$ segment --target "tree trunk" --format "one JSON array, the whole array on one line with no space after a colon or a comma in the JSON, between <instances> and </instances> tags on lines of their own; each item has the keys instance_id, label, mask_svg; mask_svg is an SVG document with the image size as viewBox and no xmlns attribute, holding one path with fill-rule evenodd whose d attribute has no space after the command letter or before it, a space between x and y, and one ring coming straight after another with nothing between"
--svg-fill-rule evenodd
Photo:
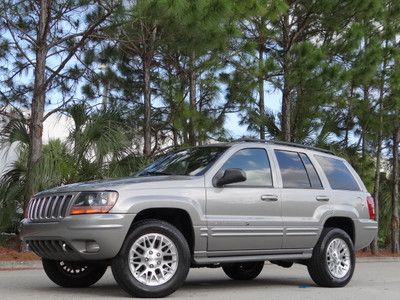
<instances>
[{"instance_id":1,"label":"tree trunk","mask_svg":"<svg viewBox=\"0 0 400 300\"><path fill-rule=\"evenodd\" d=\"M196 145L196 138L194 120L194 115L196 111L196 82L194 66L195 57L195 53L194 50L191 54L190 60L189 71L189 103L190 109L189 130L189 143L192 147Z\"/></svg>"},{"instance_id":2,"label":"tree trunk","mask_svg":"<svg viewBox=\"0 0 400 300\"><path fill-rule=\"evenodd\" d=\"M151 97L150 74L150 64L148 60L144 58L143 64L144 86L143 84L144 104L144 129L143 127L144 145L143 154L147 157L151 155L151 101Z\"/></svg>"},{"instance_id":3,"label":"tree trunk","mask_svg":"<svg viewBox=\"0 0 400 300\"><path fill-rule=\"evenodd\" d=\"M174 101L176 100L172 99L171 98L170 111L170 119L171 127L173 142L174 147L176 147L179 145L178 136L178 131L175 125L177 117L177 109Z\"/></svg>"},{"instance_id":4,"label":"tree trunk","mask_svg":"<svg viewBox=\"0 0 400 300\"><path fill-rule=\"evenodd\" d=\"M42 156L42 147L43 123L45 103L46 87L46 78L45 74L46 66L46 59L48 48L47 41L50 6L50 2L47 0L41 0L40 5L39 25L38 30L36 46L36 63L34 77L34 82L29 131L29 150L27 168L25 194L24 193L25 206L31 197L38 191L35 183L35 170Z\"/></svg>"},{"instance_id":5,"label":"tree trunk","mask_svg":"<svg viewBox=\"0 0 400 300\"><path fill-rule=\"evenodd\" d=\"M400 127L396 126L393 136L393 183L392 204L392 208L391 231L391 239L392 253L399 253L399 211L398 213L399 208L398 204L399 190L399 158L398 160L399 151L398 146L399 148L400 134Z\"/></svg>"},{"instance_id":6,"label":"tree trunk","mask_svg":"<svg viewBox=\"0 0 400 300\"><path fill-rule=\"evenodd\" d=\"M348 105L348 113L346 117L346 125L344 143L344 147L348 147L349 136L350 128L350 123L352 120L352 101L354 94L354 85L353 78L351 82L350 93L347 105Z\"/></svg>"},{"instance_id":7,"label":"tree trunk","mask_svg":"<svg viewBox=\"0 0 400 300\"><path fill-rule=\"evenodd\" d=\"M367 139L366 136L367 127L366 120L363 120L361 126L362 146L361 151L362 149L362 153L363 163L366 156ZM369 86L366 84L365 83L363 90L364 95L363 96L363 101L367 104L369 101ZM363 172L365 172L365 169L363 165Z\"/></svg>"},{"instance_id":8,"label":"tree trunk","mask_svg":"<svg viewBox=\"0 0 400 300\"><path fill-rule=\"evenodd\" d=\"M179 146L178 145L178 135L177 131L175 127L172 127L173 141L174 148L175 147Z\"/></svg>"},{"instance_id":9,"label":"tree trunk","mask_svg":"<svg viewBox=\"0 0 400 300\"><path fill-rule=\"evenodd\" d=\"M361 121L361 139L362 143L361 147L362 163L362 171L361 176L364 176L365 172L365 167L366 147L366 127L365 120ZM369 88L367 84L365 84L363 88L363 94L364 92L363 101L367 103L369 99ZM363 252L367 252L368 251L368 247L364 247L366 248L363 248Z\"/></svg>"},{"instance_id":10,"label":"tree trunk","mask_svg":"<svg viewBox=\"0 0 400 300\"><path fill-rule=\"evenodd\" d=\"M379 225L379 216L380 212L379 205L379 199L380 183L381 175L380 171L382 148L383 124L383 103L384 91L385 79L386 59L384 59L382 73L380 80L379 95L379 126L377 139L376 162L375 170L374 187L373 196L374 196L376 220ZM372 254L376 255L379 251L378 238L379 232L371 243L371 250Z\"/></svg>"},{"instance_id":11,"label":"tree trunk","mask_svg":"<svg viewBox=\"0 0 400 300\"><path fill-rule=\"evenodd\" d=\"M282 100L281 123L282 137L284 141L291 142L291 91L290 82L289 75L290 77L289 70L289 16L286 14L283 18L283 51L283 62L282 60L283 68L283 89Z\"/></svg>"},{"instance_id":12,"label":"tree trunk","mask_svg":"<svg viewBox=\"0 0 400 300\"><path fill-rule=\"evenodd\" d=\"M379 201L380 179L380 174L381 154L382 150L381 143L382 143L381 139L381 128L377 139L378 146L377 144L376 159L375 173L374 184L374 189L373 193L375 205L375 218L378 223L379 221ZM372 254L376 255L379 251L378 242L378 237L377 235L371 243L371 250Z\"/></svg>"},{"instance_id":13,"label":"tree trunk","mask_svg":"<svg viewBox=\"0 0 400 300\"><path fill-rule=\"evenodd\" d=\"M265 101L264 80L264 74L262 74L261 70L263 66L264 58L264 43L260 42L258 51L259 57L259 73L258 77L259 93L259 109L260 119L261 121L259 126L260 134L260 139L263 140L265 139L265 127L264 123L265 115Z\"/></svg>"}]
</instances>

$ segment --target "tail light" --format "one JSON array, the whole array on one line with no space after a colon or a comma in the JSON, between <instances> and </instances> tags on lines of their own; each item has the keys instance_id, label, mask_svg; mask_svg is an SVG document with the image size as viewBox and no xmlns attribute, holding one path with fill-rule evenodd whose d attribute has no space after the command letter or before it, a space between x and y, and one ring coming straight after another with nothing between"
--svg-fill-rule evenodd
<instances>
[{"instance_id":1,"label":"tail light","mask_svg":"<svg viewBox=\"0 0 400 300\"><path fill-rule=\"evenodd\" d=\"M367 196L367 198L366 199L368 208L369 216L371 220L375 220L376 215L375 214L375 207L374 198L371 196Z\"/></svg>"}]
</instances>

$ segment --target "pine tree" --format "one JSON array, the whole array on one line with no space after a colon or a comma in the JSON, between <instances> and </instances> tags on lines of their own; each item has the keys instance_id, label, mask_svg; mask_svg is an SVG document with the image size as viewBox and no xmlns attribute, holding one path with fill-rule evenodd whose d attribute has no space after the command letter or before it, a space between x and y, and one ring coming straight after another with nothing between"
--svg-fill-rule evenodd
<instances>
[{"instance_id":1,"label":"pine tree","mask_svg":"<svg viewBox=\"0 0 400 300\"><path fill-rule=\"evenodd\" d=\"M74 1L60 2L47 0L35 1L22 1L7 0L0 3L0 19L2 31L2 45L7 45L10 54L4 58L7 62L2 70L6 79L1 83L9 88L1 94L4 101L10 105L9 99L17 99L28 107L30 111L29 132L29 146L27 166L27 180L25 192L25 202L38 190L35 184L35 170L42 156L42 143L43 123L49 114L45 114L45 109L47 102L51 102L49 95L51 91L56 91L63 96L58 102L57 110L68 102L69 96L81 74L76 67L76 55L87 44L89 39L93 37L99 28L105 24L117 5L112 1L107 4L96 1Z\"/></svg>"},{"instance_id":2,"label":"pine tree","mask_svg":"<svg viewBox=\"0 0 400 300\"><path fill-rule=\"evenodd\" d=\"M270 54L271 48L271 40L275 34L274 30L271 26L273 21L277 20L281 14L285 12L286 8L284 1L254 1L253 8L247 17L244 17L237 22L238 29L240 34L233 39L231 53L229 62L234 71L230 76L226 74L225 79L228 86L228 101L234 99L242 113L242 123L248 125L248 129L257 132L261 140L265 139L267 132L270 134L275 131L276 127L272 119L273 117L270 113L266 111L265 89L266 83L272 77L277 76L278 67ZM236 90L235 86L239 86Z\"/></svg>"},{"instance_id":3,"label":"pine tree","mask_svg":"<svg viewBox=\"0 0 400 300\"><path fill-rule=\"evenodd\" d=\"M352 24L367 16L373 16L375 9L372 0L370 1L287 1L288 9L275 25L279 30L274 42L278 46L273 53L280 66L281 75L277 83L282 92L281 127L282 133L281 138L287 141L300 140L293 133L293 128L300 128L296 123L297 119L293 119L293 114L298 104L299 96L308 97L318 95L305 95L304 92L309 93L310 88L315 91L322 88L311 82L303 92L298 89L305 71L312 76L315 72L322 68L326 69L328 75L337 68L332 63L340 49L338 41L342 40L352 28ZM306 59L309 63L314 64L314 68L307 70L302 70L303 66L299 63L299 59ZM319 98L313 98L317 103ZM313 77L318 80L318 75ZM345 44L351 47L350 43ZM319 64L315 59L320 60Z\"/></svg>"},{"instance_id":4,"label":"pine tree","mask_svg":"<svg viewBox=\"0 0 400 300\"><path fill-rule=\"evenodd\" d=\"M184 96L187 105L182 103L184 117L186 118L187 124L180 123L184 126L183 137L184 142L190 145L195 145L208 139L208 132L222 127L223 117L214 106L214 101L218 89L216 73L223 68L224 62L222 54L226 51L229 39L232 33L231 20L236 16L232 14L236 5L240 5L240 1L226 0L187 0L174 2L166 1L157 1L157 8L152 11L160 10L169 12L169 16L163 20L164 36L164 59L163 64L171 62L175 65L171 68L179 73L180 84L177 91Z\"/></svg>"}]
</instances>

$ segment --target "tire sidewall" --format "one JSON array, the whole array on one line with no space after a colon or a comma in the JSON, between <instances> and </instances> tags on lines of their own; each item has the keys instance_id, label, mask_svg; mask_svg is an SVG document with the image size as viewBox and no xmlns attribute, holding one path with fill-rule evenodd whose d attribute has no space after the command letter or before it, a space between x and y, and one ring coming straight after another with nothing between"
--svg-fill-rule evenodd
<instances>
[{"instance_id":1,"label":"tire sidewall","mask_svg":"<svg viewBox=\"0 0 400 300\"><path fill-rule=\"evenodd\" d=\"M107 269L107 265L101 265L95 264L88 262L81 262L85 265L89 265L89 270L84 274L80 274L76 276L65 272L62 269L59 265L60 262L58 261L46 259L42 259L42 264L45 272L48 278L58 285L62 287L69 288L78 288L91 286L101 279Z\"/></svg>"},{"instance_id":2,"label":"tire sidewall","mask_svg":"<svg viewBox=\"0 0 400 300\"><path fill-rule=\"evenodd\" d=\"M326 274L334 286L343 286L347 284L351 279L353 275L356 263L355 254L353 243L351 239L346 232L340 229L330 229L325 235L320 246L319 252L322 257L323 261L323 267ZM351 264L350 269L347 273L343 278L338 278L332 275L328 267L326 256L327 248L331 241L335 239L335 238L339 238L343 240L347 245L349 249L350 255L350 260Z\"/></svg>"},{"instance_id":3,"label":"tire sidewall","mask_svg":"<svg viewBox=\"0 0 400 300\"><path fill-rule=\"evenodd\" d=\"M182 234L174 227L164 222L156 221L154 222L147 222L137 226L131 233L129 233L121 249L119 254L113 261L112 270L113 268L113 273L116 272L120 273L119 279L123 281L123 287L127 292L132 294L131 286L135 288L135 294L143 297L150 296L152 297L165 296L173 292L183 283L187 276L190 265L190 252L186 241ZM142 236L151 233L158 233L166 236L174 243L178 253L178 261L177 270L170 280L163 284L158 286L148 286L138 281L131 272L129 266L129 252L134 242Z\"/></svg>"}]
</instances>

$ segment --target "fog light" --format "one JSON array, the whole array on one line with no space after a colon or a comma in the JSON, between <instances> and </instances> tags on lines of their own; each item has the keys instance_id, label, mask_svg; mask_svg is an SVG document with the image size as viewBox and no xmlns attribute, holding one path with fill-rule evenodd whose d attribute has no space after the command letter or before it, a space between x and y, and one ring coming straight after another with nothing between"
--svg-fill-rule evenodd
<instances>
[{"instance_id":1,"label":"fog light","mask_svg":"<svg viewBox=\"0 0 400 300\"><path fill-rule=\"evenodd\" d=\"M87 241L86 244L86 252L93 253L95 253L99 251L100 249L99 245L94 241Z\"/></svg>"}]
</instances>

